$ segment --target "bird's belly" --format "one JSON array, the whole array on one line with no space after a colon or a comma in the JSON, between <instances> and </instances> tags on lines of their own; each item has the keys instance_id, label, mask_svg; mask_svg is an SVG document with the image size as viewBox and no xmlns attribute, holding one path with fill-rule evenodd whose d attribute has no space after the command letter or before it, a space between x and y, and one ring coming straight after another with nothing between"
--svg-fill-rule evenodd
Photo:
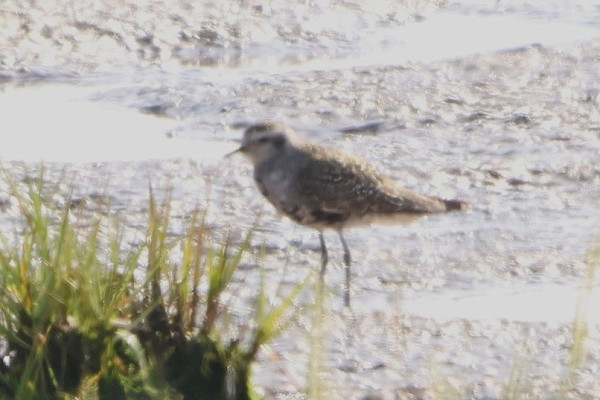
<instances>
[{"instance_id":1,"label":"bird's belly","mask_svg":"<svg viewBox=\"0 0 600 400\"><path fill-rule=\"evenodd\" d=\"M392 213L390 214L377 214L355 215L349 217L343 227L351 228L356 227L376 225L388 226L391 225L409 225L425 215L421 213Z\"/></svg>"}]
</instances>

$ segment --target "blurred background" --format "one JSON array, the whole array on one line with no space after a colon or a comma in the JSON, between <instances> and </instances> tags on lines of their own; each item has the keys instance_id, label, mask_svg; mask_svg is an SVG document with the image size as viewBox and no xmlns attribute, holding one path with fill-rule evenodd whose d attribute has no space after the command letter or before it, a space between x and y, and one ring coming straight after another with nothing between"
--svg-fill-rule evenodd
<instances>
[{"instance_id":1,"label":"blurred background","mask_svg":"<svg viewBox=\"0 0 600 400\"><path fill-rule=\"evenodd\" d=\"M469 212L425 219L409 227L376 227L347 234L354 258L355 324L348 340L345 320L334 312L330 321L332 335L325 344L328 381L339 398L354 392L359 399L373 392L380 398L432 398L438 375L448 376L448 385L472 398L501 398L516 359L534 360L527 371L533 398L550 398L560 391L560 375L569 366L570 327L579 303L598 304L597 290L582 300L580 288L598 283L589 274L590 256L597 247L600 198L600 4L593 1L315 1L33 1L0 3L0 159L3 168L18 176L27 176L43 160L50 180L72 179L78 197L92 200L100 191L108 195L133 231L147 197L148 178L160 188L173 186L174 209L183 216L196 205L210 205L210 225L215 229L232 226L247 228L261 215L255 247L267 246L266 265L276 284L297 285L318 263L318 241L315 233L276 216L253 186L250 166L241 158L222 160L222 155L234 148L246 123L274 119L293 126L304 136L359 155L387 170L402 186L433 195L469 201ZM305 350L293 344L306 333L299 329L282 337L257 368L257 384L271 398L290 398L303 391ZM598 398L600 358L598 307L585 307L591 340L574 398ZM336 263L327 279L335 294L342 285L341 249L333 244L330 258ZM11 230L18 222L7 205L0 213L3 230ZM245 297L251 297L259 275L248 272ZM337 311L341 305L333 295L327 307Z\"/></svg>"}]
</instances>

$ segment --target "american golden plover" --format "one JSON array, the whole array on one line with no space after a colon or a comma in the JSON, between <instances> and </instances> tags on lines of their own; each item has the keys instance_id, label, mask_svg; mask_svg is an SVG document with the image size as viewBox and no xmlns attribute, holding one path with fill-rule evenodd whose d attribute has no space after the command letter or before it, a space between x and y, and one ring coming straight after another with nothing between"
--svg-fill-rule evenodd
<instances>
[{"instance_id":1,"label":"american golden plover","mask_svg":"<svg viewBox=\"0 0 600 400\"><path fill-rule=\"evenodd\" d=\"M349 156L333 149L309 142L297 136L291 128L283 124L266 122L253 125L245 130L240 148L229 154L240 152L246 155L254 165L254 179L261 192L273 205L280 212L298 223L318 230L321 248L321 270L320 275L322 284L328 261L328 254L323 235L324 228L336 230L343 247L346 278L344 294L344 305L350 307L350 251L342 232L344 228L375 223L410 223L422 215L466 209L466 203L455 200L445 200L416 193L396 186L391 179L383 175L363 160Z\"/></svg>"}]
</instances>

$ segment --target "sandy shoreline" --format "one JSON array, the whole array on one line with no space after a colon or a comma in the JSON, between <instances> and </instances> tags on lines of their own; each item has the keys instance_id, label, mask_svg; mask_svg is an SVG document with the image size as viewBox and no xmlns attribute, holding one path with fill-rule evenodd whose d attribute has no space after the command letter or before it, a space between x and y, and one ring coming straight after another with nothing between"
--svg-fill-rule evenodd
<instances>
[{"instance_id":1,"label":"sandy shoreline","mask_svg":"<svg viewBox=\"0 0 600 400\"><path fill-rule=\"evenodd\" d=\"M318 242L314 233L277 217L254 188L249 166L241 160L219 161L214 150L211 160L194 156L193 146L202 146L202 137L176 137L171 155L135 146L154 136L157 148L170 143L162 126L182 124L204 132L221 145L219 154L240 134L230 124L271 114L314 130L327 127L332 144L378 162L409 186L435 194L466 197L475 204L471 213L444 221L428 220L406 230L377 229L350 234L351 244L356 248L355 297L366 305L350 316L340 313L341 259L334 263L327 282L333 293L328 300L321 379L330 399L436 399L448 397L482 399L508 398L507 389L516 375L524 378L518 389L532 398L600 399L600 345L597 320L591 326L581 367L572 375L572 323L563 321L517 322L509 319L429 318L404 313L402 303L407 294L444 294L446 289L467 291L490 285L580 284L586 272L586 249L594 249L593 227L599 205L600 165L597 160L600 138L600 41L591 41L550 48L540 45L446 61L323 72L316 71L203 85L184 75L162 80L151 74L132 75L138 80L96 90L132 121L137 134L120 143L118 131L105 136L121 149L120 157L87 161L81 152L79 161L59 162L61 154L46 162L46 181L56 188L54 202L59 206L75 200L82 225L93 218L98 202L109 201L114 216L125 224L133 242L145 225L149 180L158 194L173 188L174 233L196 207L209 207L209 226L220 236L233 226L238 240L261 213L261 226L253 246L256 253L267 243L265 262L271 289L296 285L318 265ZM316 35L300 16L288 25L275 22L286 7L273 1L270 8L242 1L208 8L183 1L173 8L166 2L120 2L118 9L90 1L65 5L40 2L23 9L16 1L0 5L0 86L42 80L59 92L81 84L96 88L89 76L121 68L146 69L234 66L252 56L246 38L251 34L310 43ZM305 398L310 321L304 315L285 334L263 350L256 368L256 383L267 399ZM40 118L21 126L30 130L61 129L65 143L87 145L77 134L94 118L111 118L92 107L79 124ZM237 282L238 319L248 314L258 276L255 258L246 260L243 280ZM31 159L0 159L0 166L21 183L38 177L39 165L30 151ZM4 183L0 183L0 219L4 232L19 232L18 210ZM376 121L374 130L341 134L339 129L364 126L364 121ZM409 20L418 14L397 9L395 18ZM31 135L41 154L55 139L48 135L43 146ZM38 86L31 85L32 95L23 97L24 105L33 100ZM54 113L68 119L69 104ZM136 161L126 160L128 151L136 152ZM19 116L10 115L11 125L19 124ZM158 117L138 114L153 109ZM431 2L432 8L445 6L445 2ZM340 248L332 247L332 254L339 258ZM361 18L375 18L377 10Z\"/></svg>"}]
</instances>

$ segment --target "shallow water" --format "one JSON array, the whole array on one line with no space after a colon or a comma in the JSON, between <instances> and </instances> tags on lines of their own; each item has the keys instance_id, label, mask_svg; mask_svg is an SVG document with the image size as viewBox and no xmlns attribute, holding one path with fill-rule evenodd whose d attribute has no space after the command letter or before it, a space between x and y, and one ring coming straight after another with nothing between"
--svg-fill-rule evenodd
<instances>
[{"instance_id":1,"label":"shallow water","mask_svg":"<svg viewBox=\"0 0 600 400\"><path fill-rule=\"evenodd\" d=\"M262 214L255 247L267 246L266 266L274 287L292 287L319 263L317 234L276 216L254 187L246 159L221 157L234 148L242 132L233 126L264 119L285 121L310 138L359 155L387 170L401 185L432 195L468 200L470 211L426 218L408 227L375 227L346 233L353 255L353 315L349 321L338 315L343 277L341 248L334 234L327 234L332 264L326 280L332 292L325 364L340 397L347 391L386 393L390 391L429 393L431 358L446 372L480 388L476 398L500 398L499 382L510 372L506 355L523 340L541 369L565 365L564 343L585 283L588 254L599 245L600 167L600 110L599 103L600 7L588 2L496 2L494 7L467 1L452 5L432 2L401 7L395 2L378 1L369 8L334 2L313 2L311 7L292 7L272 1L270 8L229 10L215 7L220 26L207 26L192 36L207 47L192 46L164 55L170 21L156 32L152 43L161 50L158 66L109 64L106 53L99 52L96 72L79 73L43 64L63 57L50 51L35 66L19 74L8 74L0 95L3 125L0 158L4 167L24 176L42 159L56 180L63 176L63 165L74 171L78 197L93 198L99 192L109 195L128 225L134 229L142 223L131 210L144 207L149 179L160 188L173 186L174 209L183 217L194 205L205 205L210 192L211 225L218 231L230 226L249 227ZM300 391L305 384L303 334L293 331L273 345L271 358L288 357L288 362L259 365L257 383L275 398ZM250 259L240 290L240 319L254 295L259 276ZM586 315L591 337L598 338L599 313L591 305ZM597 304L598 291L594 288L586 302ZM533 325L534 334L520 335ZM581 386L593 393L593 383ZM193 8L190 15L206 12Z\"/></svg>"},{"instance_id":2,"label":"shallow water","mask_svg":"<svg viewBox=\"0 0 600 400\"><path fill-rule=\"evenodd\" d=\"M410 314L441 320L450 320L458 318L463 318L473 320L499 320L529 322L572 323L575 319L578 308L578 302L586 301L586 319L589 324L596 325L600 322L600 311L595 306L600 300L597 284L588 294L582 286L559 284L533 284L531 285L514 285L510 288L486 287L470 291L464 291L444 292L439 295L415 294L413 298L403 302L403 310ZM597 338L600 333L597 329L592 329L590 334Z\"/></svg>"}]
</instances>

